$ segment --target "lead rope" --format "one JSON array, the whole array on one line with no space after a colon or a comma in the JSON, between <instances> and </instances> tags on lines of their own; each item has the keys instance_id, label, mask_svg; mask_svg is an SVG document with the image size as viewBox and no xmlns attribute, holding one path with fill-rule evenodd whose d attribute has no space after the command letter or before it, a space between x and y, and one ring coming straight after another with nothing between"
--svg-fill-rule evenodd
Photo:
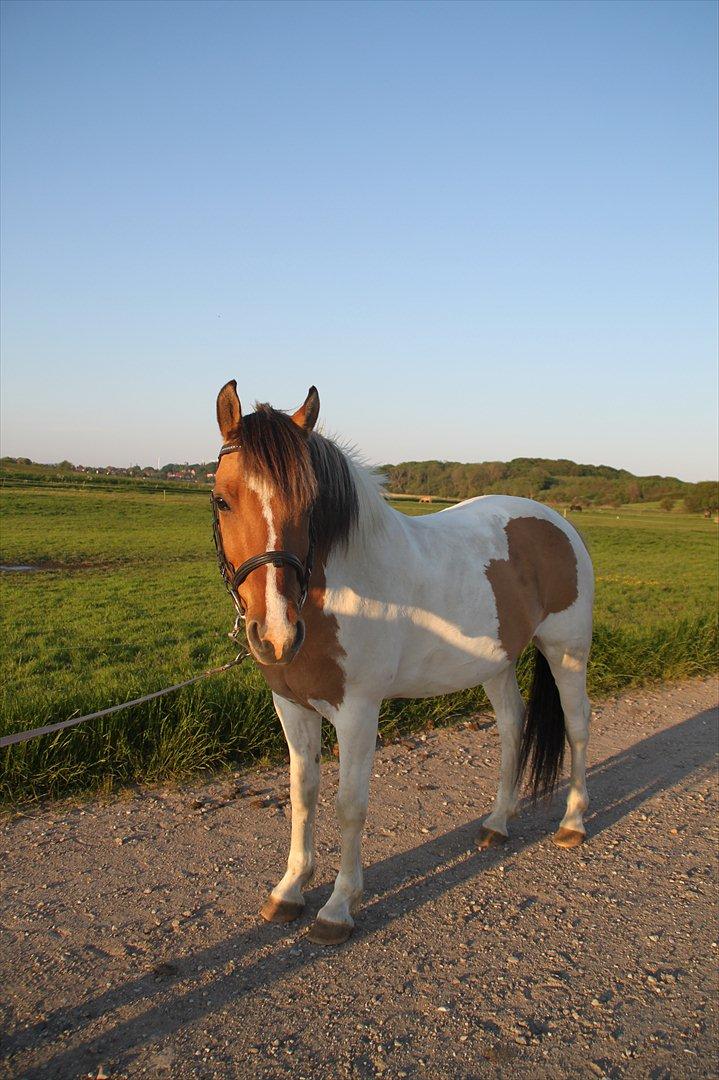
<instances>
[{"instance_id":1,"label":"lead rope","mask_svg":"<svg viewBox=\"0 0 719 1080\"><path fill-rule=\"evenodd\" d=\"M224 555L215 500L211 492L210 497L213 520L213 537L221 576L232 598L236 613L233 629L228 635L235 643L241 632L244 614L237 589L237 579L245 567L256 562L258 566L266 562L274 562L278 559L295 567L300 577L302 592L299 607L303 605L306 598L314 560L314 529L311 517L309 527L310 541L304 568L295 555L285 552L269 552L249 560L233 574L232 569ZM88 720L95 719L119 712L167 695L204 679L224 672L243 662L252 655L243 647L234 659L218 667L212 668L194 677L161 690L88 714L45 726L0 737L0 748L22 743L39 736L70 728ZM219 456L239 449L239 443L222 446Z\"/></svg>"},{"instance_id":2,"label":"lead rope","mask_svg":"<svg viewBox=\"0 0 719 1080\"><path fill-rule=\"evenodd\" d=\"M29 730L14 733L0 738L0 748L22 743L39 736L56 732L75 726L85 721L110 715L167 695L209 677L223 673L240 664L251 655L248 649L242 648L234 659L222 665L207 670L189 679L138 698L78 717L72 717L63 721ZM213 534L223 579L232 596L237 613L233 631L228 635L235 643L241 631L243 614L229 584L220 558L221 540L218 548L219 525L213 500Z\"/></svg>"},{"instance_id":3,"label":"lead rope","mask_svg":"<svg viewBox=\"0 0 719 1080\"><path fill-rule=\"evenodd\" d=\"M212 668L194 677L166 688L135 699L78 717L26 731L19 732L0 738L0 748L24 742L36 737L69 728L88 720L95 719L113 714L161 697L193 684L201 680L227 671L241 663L251 655L248 650L242 649L234 659L220 666Z\"/></svg>"}]
</instances>

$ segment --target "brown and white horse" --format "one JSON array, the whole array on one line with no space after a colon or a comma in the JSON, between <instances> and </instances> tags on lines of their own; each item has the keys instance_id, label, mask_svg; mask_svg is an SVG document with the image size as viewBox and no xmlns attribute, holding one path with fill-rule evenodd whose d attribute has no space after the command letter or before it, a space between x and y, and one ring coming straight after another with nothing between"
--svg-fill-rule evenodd
<instances>
[{"instance_id":1,"label":"brown and white horse","mask_svg":"<svg viewBox=\"0 0 719 1080\"><path fill-rule=\"evenodd\" d=\"M386 504L376 477L336 443L314 431L320 401L315 387L293 416L263 405L243 418L234 380L218 393L217 416L224 443L214 485L220 548L231 571L250 559L252 568L237 586L237 599L245 613L248 644L270 687L290 752L292 823L288 869L260 910L267 921L289 922L303 912L303 890L313 875L315 811L319 784L322 716L335 726L340 751L340 777L336 808L341 830L341 863L332 894L309 931L313 942L336 945L349 937L362 892L361 844L381 701L385 698L424 698L482 684L495 711L501 742L501 766L497 797L477 839L481 848L503 841L518 803L521 776L527 765L534 793L552 791L560 771L566 734L572 752L566 813L554 838L558 845L571 848L584 840L583 814L588 805L585 765L590 707L586 691L586 669L592 634L593 572L588 552L575 529L553 510L529 499L493 495L472 499L429 516L407 517ZM530 641L536 645L535 676L526 708L516 682L516 661ZM302 569L313 549L314 558L304 607ZM286 556L272 562L251 559L273 550Z\"/></svg>"}]
</instances>

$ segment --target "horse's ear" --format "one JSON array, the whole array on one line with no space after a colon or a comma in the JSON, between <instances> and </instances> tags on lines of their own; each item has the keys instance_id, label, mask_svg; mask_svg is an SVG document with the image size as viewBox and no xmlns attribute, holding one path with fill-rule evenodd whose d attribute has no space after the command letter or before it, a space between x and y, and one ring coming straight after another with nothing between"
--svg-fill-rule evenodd
<instances>
[{"instance_id":1,"label":"horse's ear","mask_svg":"<svg viewBox=\"0 0 719 1080\"><path fill-rule=\"evenodd\" d=\"M315 386L311 386L306 399L302 406L292 415L292 420L307 433L312 431L317 421L320 407L320 401L318 392Z\"/></svg>"},{"instance_id":2,"label":"horse's ear","mask_svg":"<svg viewBox=\"0 0 719 1080\"><path fill-rule=\"evenodd\" d=\"M236 380L231 380L223 386L218 395L216 406L218 424L224 441L227 442L236 437L241 426L242 419L241 406L236 390Z\"/></svg>"}]
</instances>

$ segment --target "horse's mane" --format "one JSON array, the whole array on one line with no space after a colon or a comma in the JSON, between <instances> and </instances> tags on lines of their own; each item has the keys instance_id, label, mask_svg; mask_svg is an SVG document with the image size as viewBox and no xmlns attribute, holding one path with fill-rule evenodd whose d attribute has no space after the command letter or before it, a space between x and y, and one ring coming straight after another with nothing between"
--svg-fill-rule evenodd
<instances>
[{"instance_id":1,"label":"horse's mane","mask_svg":"<svg viewBox=\"0 0 719 1080\"><path fill-rule=\"evenodd\" d=\"M316 541L319 553L326 557L336 545L346 546L352 532L359 523L360 509L356 468L335 442L316 432L305 435L288 415L265 404L257 404L255 412L242 418L241 439L245 468L257 477L269 479L284 508L304 512L311 509Z\"/></svg>"}]
</instances>

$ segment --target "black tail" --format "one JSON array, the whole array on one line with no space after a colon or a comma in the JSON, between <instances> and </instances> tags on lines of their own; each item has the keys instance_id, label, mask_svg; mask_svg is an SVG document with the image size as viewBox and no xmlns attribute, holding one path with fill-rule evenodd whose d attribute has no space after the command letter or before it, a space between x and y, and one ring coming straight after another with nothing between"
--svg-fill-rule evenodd
<instances>
[{"instance_id":1,"label":"black tail","mask_svg":"<svg viewBox=\"0 0 719 1080\"><path fill-rule=\"evenodd\" d=\"M535 662L533 678L529 699L526 708L518 763L517 776L519 782L529 765L528 785L534 798L551 795L557 784L563 763L565 744L565 722L558 689L547 660L541 652L535 648Z\"/></svg>"}]
</instances>

